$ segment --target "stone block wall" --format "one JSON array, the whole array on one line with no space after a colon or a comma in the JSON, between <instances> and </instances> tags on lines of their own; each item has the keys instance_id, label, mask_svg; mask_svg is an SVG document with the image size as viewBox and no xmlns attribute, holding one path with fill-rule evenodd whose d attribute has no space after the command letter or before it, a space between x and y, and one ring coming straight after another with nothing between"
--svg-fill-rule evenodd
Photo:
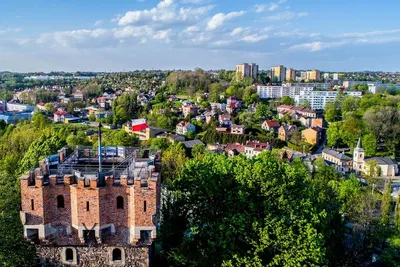
<instances>
[{"instance_id":1,"label":"stone block wall","mask_svg":"<svg viewBox=\"0 0 400 267\"><path fill-rule=\"evenodd\" d=\"M140 246L118 247L101 246L93 247L82 246L72 247L42 246L36 246L37 254L45 266L64 267L70 266L87 267L111 267L115 266L144 267L150 266L151 260L151 254L152 250L151 246ZM77 264L69 264L64 261L63 254L66 248L72 248L77 257ZM112 262L112 249L117 248L123 250L123 258L121 262Z\"/></svg>"}]
</instances>

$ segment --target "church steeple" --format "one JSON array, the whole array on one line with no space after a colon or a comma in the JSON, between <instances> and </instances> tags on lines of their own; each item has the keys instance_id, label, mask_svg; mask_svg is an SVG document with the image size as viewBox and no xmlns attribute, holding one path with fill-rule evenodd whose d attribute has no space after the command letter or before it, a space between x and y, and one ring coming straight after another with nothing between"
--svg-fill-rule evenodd
<instances>
[{"instance_id":1,"label":"church steeple","mask_svg":"<svg viewBox=\"0 0 400 267\"><path fill-rule=\"evenodd\" d=\"M361 136L358 140L357 146L356 146L355 150L360 151L364 151L363 147L362 149L362 145Z\"/></svg>"}]
</instances>

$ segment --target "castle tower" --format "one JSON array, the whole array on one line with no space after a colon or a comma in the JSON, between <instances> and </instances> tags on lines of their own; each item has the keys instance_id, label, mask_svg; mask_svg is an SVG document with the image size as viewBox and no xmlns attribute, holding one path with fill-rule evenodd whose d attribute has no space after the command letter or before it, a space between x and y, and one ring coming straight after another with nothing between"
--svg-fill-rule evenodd
<instances>
[{"instance_id":1,"label":"castle tower","mask_svg":"<svg viewBox=\"0 0 400 267\"><path fill-rule=\"evenodd\" d=\"M353 156L353 169L357 172L362 172L364 167L365 151L362 147L362 144L361 137L360 137L357 144L356 148L354 149Z\"/></svg>"}]
</instances>

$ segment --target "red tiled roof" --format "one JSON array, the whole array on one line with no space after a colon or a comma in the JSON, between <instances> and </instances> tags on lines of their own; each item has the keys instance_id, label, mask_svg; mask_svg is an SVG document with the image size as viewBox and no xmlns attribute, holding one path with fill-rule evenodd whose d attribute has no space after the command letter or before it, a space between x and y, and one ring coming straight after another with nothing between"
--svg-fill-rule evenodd
<instances>
[{"instance_id":1,"label":"red tiled roof","mask_svg":"<svg viewBox=\"0 0 400 267\"><path fill-rule=\"evenodd\" d=\"M44 106L46 104L42 102L41 102L36 105L40 106Z\"/></svg>"},{"instance_id":2,"label":"red tiled roof","mask_svg":"<svg viewBox=\"0 0 400 267\"><path fill-rule=\"evenodd\" d=\"M56 111L54 114L54 115L63 116L67 115L68 113L69 112L62 111L58 110L60 111Z\"/></svg>"},{"instance_id":3,"label":"red tiled roof","mask_svg":"<svg viewBox=\"0 0 400 267\"><path fill-rule=\"evenodd\" d=\"M245 146L240 144L236 144L238 143L234 144L228 144L225 148L225 150L226 152L235 150L239 152L240 153L244 153L245 151Z\"/></svg>"},{"instance_id":4,"label":"red tiled roof","mask_svg":"<svg viewBox=\"0 0 400 267\"><path fill-rule=\"evenodd\" d=\"M280 126L279 122L278 122L274 120L268 120L264 121L264 124L268 126L269 127L280 127Z\"/></svg>"}]
</instances>

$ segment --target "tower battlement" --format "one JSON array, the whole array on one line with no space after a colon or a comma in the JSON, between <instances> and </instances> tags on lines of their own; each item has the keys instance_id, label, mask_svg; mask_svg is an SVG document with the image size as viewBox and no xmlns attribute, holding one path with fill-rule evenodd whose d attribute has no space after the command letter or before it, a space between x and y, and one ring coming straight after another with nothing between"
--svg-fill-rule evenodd
<instances>
[{"instance_id":1,"label":"tower battlement","mask_svg":"<svg viewBox=\"0 0 400 267\"><path fill-rule=\"evenodd\" d=\"M80 147L68 155L66 148L61 149L57 155L50 156L40 162L40 166L20 178L22 207L21 218L24 228L24 236L42 246L53 245L63 248L81 246L131 247L144 244L149 245L156 236L156 227L159 216L161 181L160 173L161 159L161 152L140 148L118 147L102 147L102 158L98 155L100 150L84 147Z\"/></svg>"}]
</instances>

